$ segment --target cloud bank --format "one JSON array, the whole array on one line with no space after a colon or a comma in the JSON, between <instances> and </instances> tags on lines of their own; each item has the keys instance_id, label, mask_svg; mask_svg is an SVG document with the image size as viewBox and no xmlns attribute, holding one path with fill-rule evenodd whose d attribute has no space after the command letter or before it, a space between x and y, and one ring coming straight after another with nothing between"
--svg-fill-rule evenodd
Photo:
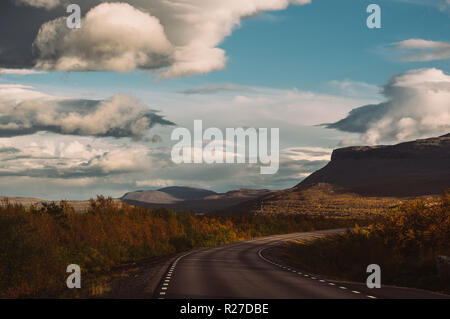
<instances>
[{"instance_id":1,"label":"cloud bank","mask_svg":"<svg viewBox=\"0 0 450 319\"><path fill-rule=\"evenodd\" d=\"M404 41L393 43L395 49L402 51L404 54L399 60L409 62L422 62L429 61L446 59L450 59L450 42L445 42L431 41L420 39L410 39Z\"/></svg>"},{"instance_id":2,"label":"cloud bank","mask_svg":"<svg viewBox=\"0 0 450 319\"><path fill-rule=\"evenodd\" d=\"M62 2L61 0L15 0L16 5L25 5L38 8L44 8L48 10L51 9L55 8L63 3Z\"/></svg>"},{"instance_id":3,"label":"cloud bank","mask_svg":"<svg viewBox=\"0 0 450 319\"><path fill-rule=\"evenodd\" d=\"M416 138L440 135L450 132L450 76L437 68L414 70L392 77L383 89L383 94L388 101L378 104L368 105L352 110L347 117L335 123L325 125L326 127L348 132L362 133L362 138L366 143L375 144L384 141L403 141Z\"/></svg>"},{"instance_id":4,"label":"cloud bank","mask_svg":"<svg viewBox=\"0 0 450 319\"><path fill-rule=\"evenodd\" d=\"M21 76L25 75L38 74L45 73L42 71L30 69L14 69L0 68L0 76L3 75L16 75Z\"/></svg>"},{"instance_id":5,"label":"cloud bank","mask_svg":"<svg viewBox=\"0 0 450 319\"><path fill-rule=\"evenodd\" d=\"M196 87L188 89L178 91L178 93L189 95L196 94L212 94L224 92L233 92L246 91L250 90L250 88L245 86L236 85L231 83L225 83L223 84L210 84Z\"/></svg>"},{"instance_id":6,"label":"cloud bank","mask_svg":"<svg viewBox=\"0 0 450 319\"><path fill-rule=\"evenodd\" d=\"M24 85L0 85L0 105L10 100L10 105L19 105L22 110L26 102L33 106L38 104L43 105L34 112L32 107L21 112L26 116L19 116L19 109L14 114L14 120L22 126L22 120L30 118L35 129L38 114L57 122L57 127L49 132L0 138L0 186L10 195L17 195L59 199L64 198L88 198L96 194L119 196L131 190L168 185L189 185L223 191L239 188L259 188L263 185L272 189L292 187L310 173L324 166L329 160L332 149L340 139L349 134L333 132L313 125L322 121L335 121L345 116L353 106L374 103L378 100L326 95L300 91L295 89L287 90L253 87L235 92L220 90L214 93L214 100L210 94L181 95L177 92L159 92L145 90L138 97L148 105L164 105L164 114L180 126L190 128L194 119L204 119L204 128L217 127L223 130L227 127L281 127L280 152L280 169L276 175L263 177L260 173L260 164L218 165L176 165L171 160L172 143L170 139L171 127L165 126L153 127L145 136L151 138L154 143L130 143L130 139L95 138L105 131L102 121L108 114L90 118L102 104L110 103L114 98L102 101L64 99L40 92L32 87ZM61 112L60 108L71 111L75 118L83 118L85 114L91 114L86 119L91 125L83 124L81 120L76 123L79 131L70 127L65 129L78 135L61 135L68 113ZM107 120L109 127L123 127L121 117ZM90 129L93 137L80 135ZM117 100L120 105L127 104Z\"/></svg>"},{"instance_id":7,"label":"cloud bank","mask_svg":"<svg viewBox=\"0 0 450 319\"><path fill-rule=\"evenodd\" d=\"M171 125L175 124L167 120L134 98L128 95L116 95L109 99L100 101L77 99L58 99L35 91L29 87L17 85L0 85L0 137L8 137L33 134L41 131L45 131L59 134L70 135L120 138L127 137L137 140L144 139L150 128L157 124L164 125ZM17 96L21 96L23 100L17 100Z\"/></svg>"},{"instance_id":8,"label":"cloud bank","mask_svg":"<svg viewBox=\"0 0 450 319\"><path fill-rule=\"evenodd\" d=\"M152 160L148 149L142 146L113 147L112 145L104 145L100 147L94 147L89 144L81 143L77 141L64 142L56 143L50 140L43 142L33 142L27 145L18 147L5 146L0 140L0 176L20 176L38 178L67 179L82 178L96 178L110 175L127 174L147 170L151 167Z\"/></svg>"}]
</instances>

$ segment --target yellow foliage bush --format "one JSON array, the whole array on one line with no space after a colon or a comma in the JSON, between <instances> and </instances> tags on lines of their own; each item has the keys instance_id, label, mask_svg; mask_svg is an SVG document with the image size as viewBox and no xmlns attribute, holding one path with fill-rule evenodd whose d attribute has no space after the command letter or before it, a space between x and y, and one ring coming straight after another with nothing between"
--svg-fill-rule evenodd
<instances>
[{"instance_id":1,"label":"yellow foliage bush","mask_svg":"<svg viewBox=\"0 0 450 319\"><path fill-rule=\"evenodd\" d=\"M163 209L147 209L123 205L109 198L99 196L96 200L92 199L86 213L75 213L73 208L65 202L57 203L47 203L27 209L19 205L4 203L0 208L0 297L14 298L21 297L57 297L67 290L65 281L67 264L80 264L83 277L106 273L116 266L146 258L169 254L200 247L227 243L259 236L308 230L354 226L354 221L350 219L305 216L307 215L289 216L244 217L198 216L194 214L179 214ZM90 290L98 292L95 287Z\"/></svg>"}]
</instances>

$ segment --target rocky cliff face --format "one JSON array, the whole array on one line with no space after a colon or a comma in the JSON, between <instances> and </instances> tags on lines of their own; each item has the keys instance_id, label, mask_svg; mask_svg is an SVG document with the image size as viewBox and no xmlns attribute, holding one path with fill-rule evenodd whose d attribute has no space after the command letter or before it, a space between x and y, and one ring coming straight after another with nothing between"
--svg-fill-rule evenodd
<instances>
[{"instance_id":1,"label":"rocky cliff face","mask_svg":"<svg viewBox=\"0 0 450 319\"><path fill-rule=\"evenodd\" d=\"M304 189L319 183L327 183L338 187L342 190L368 196L416 196L441 193L450 187L450 134L441 137L425 139L388 146L367 146L349 147L335 150L332 155L331 161L323 168L312 174L295 187L299 189Z\"/></svg>"},{"instance_id":2,"label":"rocky cliff face","mask_svg":"<svg viewBox=\"0 0 450 319\"><path fill-rule=\"evenodd\" d=\"M382 146L362 146L348 147L334 150L331 160L360 159L362 160L367 159L441 159L450 158L450 133L441 137L431 138L402 143L396 145Z\"/></svg>"}]
</instances>

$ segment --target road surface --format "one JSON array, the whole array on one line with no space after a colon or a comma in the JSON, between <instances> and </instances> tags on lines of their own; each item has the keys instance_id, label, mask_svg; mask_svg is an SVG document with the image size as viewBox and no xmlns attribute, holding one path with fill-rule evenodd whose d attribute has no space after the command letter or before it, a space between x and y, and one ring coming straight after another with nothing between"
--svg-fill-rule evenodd
<instances>
[{"instance_id":1,"label":"road surface","mask_svg":"<svg viewBox=\"0 0 450 319\"><path fill-rule=\"evenodd\" d=\"M299 238L317 238L344 230L326 230L321 231L272 236L194 251L184 255L175 260L163 277L155 293L157 298L174 299L267 299L371 299L382 298L441 298L446 296L421 290L391 287L384 287L380 289L368 289L364 284L336 282L328 280L324 277L303 272L298 269L293 269L274 260L264 258L264 250L283 241L287 241Z\"/></svg>"}]
</instances>

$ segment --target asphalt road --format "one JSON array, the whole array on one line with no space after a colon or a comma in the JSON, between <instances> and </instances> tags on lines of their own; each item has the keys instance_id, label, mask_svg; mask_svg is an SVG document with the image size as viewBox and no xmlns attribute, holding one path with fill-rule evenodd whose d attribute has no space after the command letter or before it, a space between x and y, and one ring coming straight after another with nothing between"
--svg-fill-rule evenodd
<instances>
[{"instance_id":1,"label":"asphalt road","mask_svg":"<svg viewBox=\"0 0 450 319\"><path fill-rule=\"evenodd\" d=\"M162 279L156 291L156 298L177 299L232 299L236 298L243 299L363 299L390 298L441 298L446 296L420 290L390 287L384 287L380 289L368 289L364 284L346 283L328 280L318 275L305 273L298 269L293 269L285 265L278 264L277 260L269 260L264 257L264 249L268 248L281 242L301 238L316 238L343 230L327 230L314 232L272 236L194 251L178 258L170 267Z\"/></svg>"}]
</instances>

